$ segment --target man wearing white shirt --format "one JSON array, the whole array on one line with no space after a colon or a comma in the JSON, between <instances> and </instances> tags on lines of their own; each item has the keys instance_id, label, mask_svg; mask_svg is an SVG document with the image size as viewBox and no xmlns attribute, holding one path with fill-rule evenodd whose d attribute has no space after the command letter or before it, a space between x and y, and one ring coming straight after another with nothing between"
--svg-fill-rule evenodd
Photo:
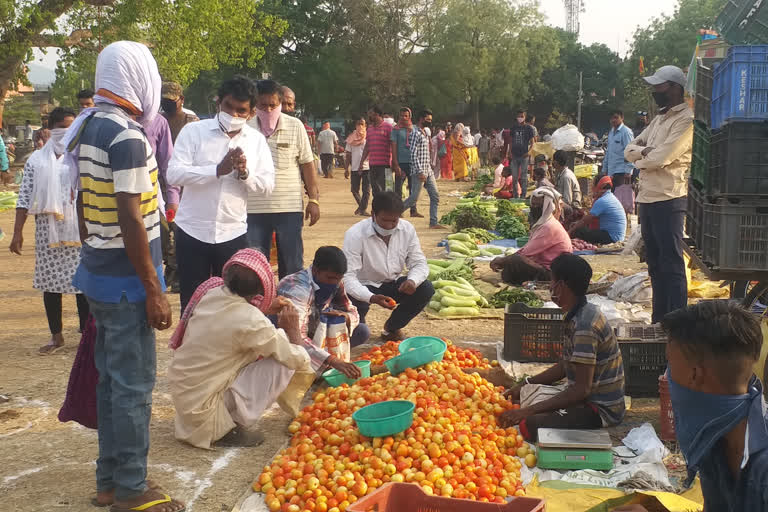
<instances>
[{"instance_id":1,"label":"man wearing white shirt","mask_svg":"<svg viewBox=\"0 0 768 512\"><path fill-rule=\"evenodd\" d=\"M343 250L348 261L348 269L344 279L344 286L360 316L360 323L364 325L371 303L393 311L383 328L382 337L386 340L404 340L403 328L425 308L435 291L428 279L429 269L413 224L401 219L404 201L393 192L380 192L375 195L372 204L372 217L354 224L345 234ZM407 277L401 275L406 267L408 271Z\"/></svg>"},{"instance_id":2,"label":"man wearing white shirt","mask_svg":"<svg viewBox=\"0 0 768 512\"><path fill-rule=\"evenodd\" d=\"M215 118L188 124L179 133L167 173L168 184L185 187L175 220L177 228L177 256L182 312L198 286L212 276L220 276L224 264L239 250L247 247L247 202L249 193L269 196L274 188L275 176L271 155L264 136L246 124L257 99L255 84L248 78L238 76L223 82L218 91L219 112Z\"/></svg>"}]
</instances>

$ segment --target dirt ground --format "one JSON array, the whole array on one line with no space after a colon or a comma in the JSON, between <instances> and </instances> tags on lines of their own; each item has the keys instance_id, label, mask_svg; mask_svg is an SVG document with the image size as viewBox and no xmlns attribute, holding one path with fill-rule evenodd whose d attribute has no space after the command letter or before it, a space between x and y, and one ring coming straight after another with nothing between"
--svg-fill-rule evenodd
<instances>
[{"instance_id":1,"label":"dirt ground","mask_svg":"<svg viewBox=\"0 0 768 512\"><path fill-rule=\"evenodd\" d=\"M51 356L38 356L37 349L48 340L49 335L40 292L31 287L34 262L34 222L29 218L24 231L25 249L22 257L11 254L8 249L13 228L14 211L0 212L0 225L7 235L0 243L0 327L0 345L3 361L0 377L0 394L9 398L0 400L0 493L3 497L2 509L23 512L46 510L92 511L89 501L94 491L94 474L97 445L96 433L73 423L60 423L56 416L64 397L69 374L79 339L74 297L66 297L64 304L64 322L65 348ZM158 363L151 431L149 474L173 495L187 502L189 511L230 511L261 469L288 440L285 428L291 419L277 408L271 410L261 423L268 440L258 448L201 450L177 442L173 436L173 412L166 377L169 355L166 345L171 331L158 333L157 345ZM351 215L355 208L347 180L338 171L334 180L320 179L322 218L316 226L304 229L305 263L309 263L315 250L322 245L341 245L345 230L360 219ZM432 320L421 314L408 328L408 333L440 336L459 341L487 342L489 348L504 337L502 319L450 320ZM641 268L635 257L602 256L590 258L597 271L610 269L629 274ZM426 256L437 256L444 250L436 245L446 233L428 229L428 219L408 219L416 225ZM637 401L626 423L627 429L647 421L658 423L657 401ZM452 191L468 189L469 185L440 182L441 215L453 207L457 198L448 196ZM374 333L379 333L386 317L380 309L373 308L368 319ZM178 317L178 296L170 295L175 321ZM428 213L428 200L424 193L418 207L422 213Z\"/></svg>"}]
</instances>

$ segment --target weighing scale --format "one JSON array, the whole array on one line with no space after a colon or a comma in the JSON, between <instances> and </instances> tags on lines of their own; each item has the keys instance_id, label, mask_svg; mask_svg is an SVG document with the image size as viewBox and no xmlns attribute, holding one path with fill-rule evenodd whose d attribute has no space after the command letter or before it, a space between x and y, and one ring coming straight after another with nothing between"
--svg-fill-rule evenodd
<instances>
[{"instance_id":1,"label":"weighing scale","mask_svg":"<svg viewBox=\"0 0 768 512\"><path fill-rule=\"evenodd\" d=\"M609 433L605 430L574 430L541 428L538 430L537 457L538 461L537 466L543 469L556 469L579 470L585 469L602 470L611 470L613 466L612 444Z\"/></svg>"}]
</instances>

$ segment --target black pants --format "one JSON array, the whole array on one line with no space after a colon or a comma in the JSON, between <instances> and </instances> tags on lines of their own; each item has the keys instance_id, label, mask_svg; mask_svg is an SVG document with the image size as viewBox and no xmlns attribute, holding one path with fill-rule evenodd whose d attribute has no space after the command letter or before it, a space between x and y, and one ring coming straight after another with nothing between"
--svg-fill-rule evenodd
<instances>
[{"instance_id":1,"label":"black pants","mask_svg":"<svg viewBox=\"0 0 768 512\"><path fill-rule=\"evenodd\" d=\"M357 212L365 212L368 206L371 188L370 177L370 171L365 170L351 172L351 192L358 206ZM361 193L361 187L362 189L362 196Z\"/></svg>"},{"instance_id":2,"label":"black pants","mask_svg":"<svg viewBox=\"0 0 768 512\"><path fill-rule=\"evenodd\" d=\"M198 286L211 277L216 276L221 276L223 266L237 251L248 246L246 234L224 243L212 244L202 242L187 234L177 226L176 233L178 273L180 288L181 311L182 313Z\"/></svg>"},{"instance_id":3,"label":"black pants","mask_svg":"<svg viewBox=\"0 0 768 512\"><path fill-rule=\"evenodd\" d=\"M404 276L395 281L384 283L378 288L370 286L366 287L374 294L380 294L390 297L396 301L399 305L391 314L383 329L390 333L403 328L425 308L434 294L434 289L430 281L426 280L420 285L412 295L401 294L398 290L399 286L408 278ZM351 298L357 309L360 317L360 323L364 325L366 316L370 308L370 304Z\"/></svg>"},{"instance_id":4,"label":"black pants","mask_svg":"<svg viewBox=\"0 0 768 512\"><path fill-rule=\"evenodd\" d=\"M324 176L328 177L331 173L332 175L334 154L327 154L325 153L320 155L321 165L321 169Z\"/></svg>"},{"instance_id":5,"label":"black pants","mask_svg":"<svg viewBox=\"0 0 768 512\"><path fill-rule=\"evenodd\" d=\"M684 233L684 222L687 205L687 197L652 203L643 203L639 205L639 220L642 227L642 236L645 246L648 271L651 281L653 296L652 300L653 306L652 323L660 322L666 314L687 305L687 284L682 246Z\"/></svg>"},{"instance_id":6,"label":"black pants","mask_svg":"<svg viewBox=\"0 0 768 512\"><path fill-rule=\"evenodd\" d=\"M386 191L386 172L387 166L375 166L371 165L369 173L370 173L370 181L372 194L374 197L377 193Z\"/></svg>"},{"instance_id":7,"label":"black pants","mask_svg":"<svg viewBox=\"0 0 768 512\"><path fill-rule=\"evenodd\" d=\"M175 293L178 293L178 281L177 270L175 232L175 224L167 222L165 216L161 215L160 219L162 255L165 266L164 276L168 289Z\"/></svg>"},{"instance_id":8,"label":"black pants","mask_svg":"<svg viewBox=\"0 0 768 512\"><path fill-rule=\"evenodd\" d=\"M43 292L43 300L49 328L52 335L60 334L63 330L62 319L62 293ZM85 295L80 294L75 295L79 321L80 332L84 330L89 314L89 306Z\"/></svg>"},{"instance_id":9,"label":"black pants","mask_svg":"<svg viewBox=\"0 0 768 512\"><path fill-rule=\"evenodd\" d=\"M571 429L597 429L602 428L602 421L599 414L589 405L584 404L565 409L566 414L562 415L556 411L548 413L536 414L528 417L520 423L520 431L527 441L532 442L537 442L538 428Z\"/></svg>"},{"instance_id":10,"label":"black pants","mask_svg":"<svg viewBox=\"0 0 768 512\"><path fill-rule=\"evenodd\" d=\"M509 257L506 261L501 274L503 282L516 285L520 285L528 281L551 281L551 272L541 267L533 266L521 255L516 254Z\"/></svg>"},{"instance_id":11,"label":"black pants","mask_svg":"<svg viewBox=\"0 0 768 512\"><path fill-rule=\"evenodd\" d=\"M609 233L604 230L593 230L586 227L581 227L573 232L572 238L577 238L589 243L597 245L611 244L613 241Z\"/></svg>"}]
</instances>

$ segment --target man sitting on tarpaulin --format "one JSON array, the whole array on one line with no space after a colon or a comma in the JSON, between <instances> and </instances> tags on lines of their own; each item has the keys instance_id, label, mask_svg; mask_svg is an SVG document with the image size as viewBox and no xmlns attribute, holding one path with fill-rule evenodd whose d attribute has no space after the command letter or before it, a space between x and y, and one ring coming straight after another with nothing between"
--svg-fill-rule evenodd
<instances>
[{"instance_id":1,"label":"man sitting on tarpaulin","mask_svg":"<svg viewBox=\"0 0 768 512\"><path fill-rule=\"evenodd\" d=\"M215 441L230 445L253 446L263 441L263 436L252 430L264 411L276 401L287 412L296 415L298 403L318 373L332 366L351 377L359 377L359 370L356 366L337 359L303 339L299 325L299 316L294 306L286 298L277 298L274 277L268 261L260 252L252 249L244 249L237 252L223 267L223 278L214 277L200 285L191 299L168 345L175 351L167 373L175 410L175 438L201 448L210 448ZM277 315L277 329L266 315Z\"/></svg>"}]
</instances>

